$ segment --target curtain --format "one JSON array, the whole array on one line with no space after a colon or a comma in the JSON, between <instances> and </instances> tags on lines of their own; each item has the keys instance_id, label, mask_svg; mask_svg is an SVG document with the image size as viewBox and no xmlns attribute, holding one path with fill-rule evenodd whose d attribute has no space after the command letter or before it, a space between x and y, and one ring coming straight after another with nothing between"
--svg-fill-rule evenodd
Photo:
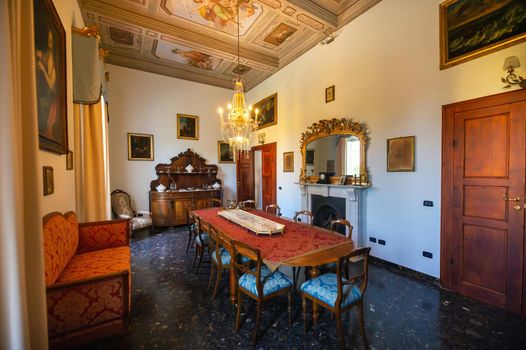
<instances>
[{"instance_id":1,"label":"curtain","mask_svg":"<svg viewBox=\"0 0 526 350\"><path fill-rule=\"evenodd\" d=\"M2 215L0 222L0 349L47 349L47 321L44 276L44 264L41 219L40 215L41 197L34 194L42 192L42 170L39 166L37 113L34 69L35 65L33 42L33 27L32 2L28 0L9 0L0 2L0 62L2 62L2 79L0 79L0 170L0 211Z\"/></svg>"},{"instance_id":2,"label":"curtain","mask_svg":"<svg viewBox=\"0 0 526 350\"><path fill-rule=\"evenodd\" d=\"M110 192L109 178L107 122L104 99L102 96L100 102L93 104L74 104L74 138L75 142L74 153L76 169L76 201L77 213L80 221L98 221L111 219Z\"/></svg>"}]
</instances>

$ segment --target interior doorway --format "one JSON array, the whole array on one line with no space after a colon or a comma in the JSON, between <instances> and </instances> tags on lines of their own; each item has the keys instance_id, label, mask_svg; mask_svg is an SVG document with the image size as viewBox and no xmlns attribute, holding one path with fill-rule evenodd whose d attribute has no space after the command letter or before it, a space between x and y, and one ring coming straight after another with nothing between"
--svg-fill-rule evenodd
<instances>
[{"instance_id":1,"label":"interior doorway","mask_svg":"<svg viewBox=\"0 0 526 350\"><path fill-rule=\"evenodd\" d=\"M239 155L237 163L237 201L242 201L252 199L256 201L258 208L265 209L267 205L276 203L276 142L252 147L251 151L244 155Z\"/></svg>"},{"instance_id":2,"label":"interior doorway","mask_svg":"<svg viewBox=\"0 0 526 350\"><path fill-rule=\"evenodd\" d=\"M512 312L526 314L524 303L526 299L525 264L525 229L524 220L526 173L526 89L452 104L443 107L442 180L441 261L441 282L443 286L459 293L505 309Z\"/></svg>"}]
</instances>

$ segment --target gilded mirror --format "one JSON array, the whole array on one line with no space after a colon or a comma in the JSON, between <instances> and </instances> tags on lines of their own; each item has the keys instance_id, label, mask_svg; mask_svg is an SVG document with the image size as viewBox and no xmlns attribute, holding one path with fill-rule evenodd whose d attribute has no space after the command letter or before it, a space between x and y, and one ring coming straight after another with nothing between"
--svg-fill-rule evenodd
<instances>
[{"instance_id":1,"label":"gilded mirror","mask_svg":"<svg viewBox=\"0 0 526 350\"><path fill-rule=\"evenodd\" d=\"M302 165L300 177L300 182L314 182L322 175L326 174L337 177L348 176L356 176L368 179L366 163L366 149L368 145L368 138L366 128L364 125L345 118L339 119L334 118L329 120L321 120L311 125L306 132L302 134L300 143L302 159Z\"/></svg>"}]
</instances>

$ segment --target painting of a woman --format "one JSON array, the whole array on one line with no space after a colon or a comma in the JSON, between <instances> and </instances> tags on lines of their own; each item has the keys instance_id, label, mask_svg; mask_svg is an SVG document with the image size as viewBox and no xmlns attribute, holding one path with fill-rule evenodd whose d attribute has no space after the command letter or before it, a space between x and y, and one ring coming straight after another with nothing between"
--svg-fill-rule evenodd
<instances>
[{"instance_id":1,"label":"painting of a woman","mask_svg":"<svg viewBox=\"0 0 526 350\"><path fill-rule=\"evenodd\" d=\"M34 0L35 26L35 61L39 138L40 148L58 153L66 153L67 145L66 109L65 70L65 33L57 13L51 2Z\"/></svg>"}]
</instances>

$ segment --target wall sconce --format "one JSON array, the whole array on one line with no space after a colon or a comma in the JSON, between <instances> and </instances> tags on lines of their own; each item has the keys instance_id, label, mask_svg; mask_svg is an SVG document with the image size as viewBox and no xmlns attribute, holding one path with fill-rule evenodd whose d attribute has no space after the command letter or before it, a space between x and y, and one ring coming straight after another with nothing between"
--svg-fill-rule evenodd
<instances>
[{"instance_id":1,"label":"wall sconce","mask_svg":"<svg viewBox=\"0 0 526 350\"><path fill-rule=\"evenodd\" d=\"M263 144L265 143L265 139L266 135L265 133L259 133L258 136L258 143Z\"/></svg>"},{"instance_id":2,"label":"wall sconce","mask_svg":"<svg viewBox=\"0 0 526 350\"><path fill-rule=\"evenodd\" d=\"M514 85L518 85L522 88L526 88L526 81L523 77L515 75L514 69L520 67L519 59L515 56L506 57L503 67L504 70L508 72L508 74L505 78L501 78L501 81L506 85L502 88L509 88Z\"/></svg>"}]
</instances>

